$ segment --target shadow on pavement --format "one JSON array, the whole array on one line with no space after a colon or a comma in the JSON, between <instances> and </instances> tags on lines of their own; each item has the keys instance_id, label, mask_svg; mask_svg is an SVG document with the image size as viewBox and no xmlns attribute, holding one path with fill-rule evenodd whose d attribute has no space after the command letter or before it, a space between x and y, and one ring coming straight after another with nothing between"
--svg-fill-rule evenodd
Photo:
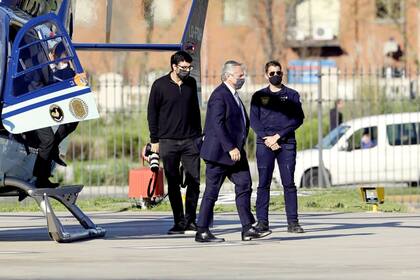
<instances>
[{"instance_id":1,"label":"shadow on pavement","mask_svg":"<svg viewBox=\"0 0 420 280\"><path fill-rule=\"evenodd\" d=\"M168 235L167 231L172 225L172 215L163 214L144 214L138 215L118 213L119 214L99 213L89 215L95 223L108 231L104 239L109 240L139 239L189 239L194 238L194 234L178 235ZM301 234L288 237L274 237L266 239L268 240L297 240L321 238L332 238L356 235L368 235L373 233L339 234L315 235L310 233L322 232L325 231L362 229L377 228L402 228L419 229L419 226L406 226L402 225L402 221L396 221L404 218L405 216L388 217L395 221L386 221L382 223L361 223L343 222L335 223L328 219L324 222L318 222L322 218L324 214L304 214L299 217L301 217L301 223L308 234ZM12 226L8 230L6 226L2 226L0 232L0 241L50 241L46 226ZM238 218L229 213L228 219L226 214L217 214L215 221L215 227L211 230L215 235L236 234L240 237L241 227ZM274 222L270 222L270 228L276 233L286 231L286 223L284 215L274 214L269 218ZM14 215L6 216L15 218L14 223L21 218L43 218L42 216L28 215ZM82 227L73 224L68 225L63 221L65 230L71 232L77 231ZM60 216L60 219L67 220L72 216ZM366 217L354 217L353 220L363 219ZM418 216L406 216L410 218L415 218ZM28 225L28 219L23 222ZM113 220L110 222L106 222L107 219ZM329 218L329 213L324 216ZM316 222L311 219L317 218ZM5 217L5 215L1 215L0 218ZM341 216L337 218L341 221ZM105 220L106 223L100 223Z\"/></svg>"}]
</instances>

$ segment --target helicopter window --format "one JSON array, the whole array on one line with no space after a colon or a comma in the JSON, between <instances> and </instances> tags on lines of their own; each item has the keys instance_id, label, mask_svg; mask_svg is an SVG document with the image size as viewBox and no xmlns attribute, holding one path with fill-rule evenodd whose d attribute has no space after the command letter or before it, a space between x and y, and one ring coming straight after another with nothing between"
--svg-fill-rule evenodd
<instances>
[{"instance_id":1,"label":"helicopter window","mask_svg":"<svg viewBox=\"0 0 420 280\"><path fill-rule=\"evenodd\" d=\"M19 43L19 54L17 58L17 70L14 76L13 85L13 92L14 96L19 96L28 92L43 88L55 83L72 78L75 75L73 61L73 55L69 49L66 39L62 36L54 24L49 23L36 26L27 31L22 39Z\"/></svg>"}]
</instances>

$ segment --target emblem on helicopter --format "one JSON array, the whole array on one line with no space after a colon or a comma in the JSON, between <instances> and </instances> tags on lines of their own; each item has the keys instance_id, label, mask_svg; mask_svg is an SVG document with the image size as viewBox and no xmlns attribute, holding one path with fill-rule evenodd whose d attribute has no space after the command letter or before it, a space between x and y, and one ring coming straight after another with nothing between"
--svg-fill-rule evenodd
<instances>
[{"instance_id":1,"label":"emblem on helicopter","mask_svg":"<svg viewBox=\"0 0 420 280\"><path fill-rule=\"evenodd\" d=\"M78 119L85 119L88 114L88 107L86 103L82 100L78 98L75 98L71 100L69 104L69 108L72 115Z\"/></svg>"},{"instance_id":2,"label":"emblem on helicopter","mask_svg":"<svg viewBox=\"0 0 420 280\"><path fill-rule=\"evenodd\" d=\"M63 120L64 116L63 110L57 105L56 104L52 104L49 109L50 115L53 120L57 122L61 122Z\"/></svg>"}]
</instances>

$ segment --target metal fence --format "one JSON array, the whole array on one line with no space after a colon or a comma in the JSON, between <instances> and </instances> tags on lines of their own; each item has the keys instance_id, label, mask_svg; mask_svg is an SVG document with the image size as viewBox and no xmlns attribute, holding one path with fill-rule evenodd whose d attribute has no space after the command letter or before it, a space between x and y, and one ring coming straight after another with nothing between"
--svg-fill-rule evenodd
<instances>
[{"instance_id":1,"label":"metal fence","mask_svg":"<svg viewBox=\"0 0 420 280\"><path fill-rule=\"evenodd\" d=\"M304 124L297 130L298 151L296 184L305 187L316 186L387 183L396 184L403 183L418 184L420 179L420 112L419 71L396 72L387 70L322 68L318 67L308 67L299 71L289 71L285 76L286 84L300 93L305 115ZM153 79L145 79L141 85L127 85L119 74L108 74L92 80L93 89L96 93L101 118L94 121L83 122L68 142L67 160L69 165L66 169L58 169L57 177L66 183L79 183L89 186L100 186L100 188L89 188L93 194L121 193L125 195L128 182L128 173L131 168L139 167L141 163L140 151L148 141L147 110L148 95ZM257 90L267 85L263 73L259 71L248 71L247 81L241 92L241 97L249 110L251 95ZM205 117L206 103L212 91L220 82L220 73L204 73L202 87L202 123ZM343 99L344 106L341 110L345 124L330 134L330 111L337 99ZM255 160L255 137L251 130L247 146L253 178L258 178ZM368 133L374 144L370 148L362 149L362 143ZM403 112L415 112L409 115L399 114ZM280 178L276 172L275 178Z\"/></svg>"}]
</instances>

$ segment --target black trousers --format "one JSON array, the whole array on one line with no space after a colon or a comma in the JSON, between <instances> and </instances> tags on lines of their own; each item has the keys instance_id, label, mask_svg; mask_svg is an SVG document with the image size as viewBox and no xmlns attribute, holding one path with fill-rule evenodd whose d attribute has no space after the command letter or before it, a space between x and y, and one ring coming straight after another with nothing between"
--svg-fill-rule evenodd
<instances>
[{"instance_id":1,"label":"black trousers","mask_svg":"<svg viewBox=\"0 0 420 280\"><path fill-rule=\"evenodd\" d=\"M35 130L35 133L39 139L38 154L35 162L33 171L33 175L39 179L48 179L51 174L51 165L52 159L54 155L58 154L58 147L62 140L64 139L77 128L78 122L73 122L75 123L71 123L60 125L55 133L53 131L51 127L48 127Z\"/></svg>"},{"instance_id":2,"label":"black trousers","mask_svg":"<svg viewBox=\"0 0 420 280\"><path fill-rule=\"evenodd\" d=\"M175 224L179 224L183 225L195 222L197 205L200 191L199 187L200 183L200 161L199 152L194 143L194 138L189 138L187 139L178 140L170 139L160 139L159 142L160 156L162 160L168 185L168 194L173 213L174 220ZM185 206L185 215L184 212L180 188L181 184L180 164L181 162L186 176L187 188Z\"/></svg>"}]
</instances>

